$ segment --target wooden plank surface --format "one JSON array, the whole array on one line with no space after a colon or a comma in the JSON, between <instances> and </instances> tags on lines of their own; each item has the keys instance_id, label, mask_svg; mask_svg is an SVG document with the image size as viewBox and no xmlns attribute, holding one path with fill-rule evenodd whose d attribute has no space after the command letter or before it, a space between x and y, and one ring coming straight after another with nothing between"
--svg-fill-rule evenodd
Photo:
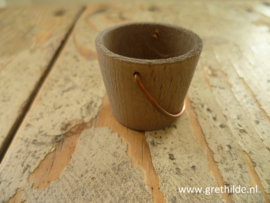
<instances>
[{"instance_id":1,"label":"wooden plank surface","mask_svg":"<svg viewBox=\"0 0 270 203\"><path fill-rule=\"evenodd\" d=\"M56 202L168 202L269 202L270 186L269 134L270 130L269 80L270 72L267 68L270 36L268 27L270 19L267 14L270 10L269 3L248 1L244 2L214 2L207 4L201 1L187 2L107 4L91 4L82 15L63 50L20 127L0 167L0 201ZM204 48L193 79L188 95L187 109L183 116L165 129L154 131L141 132L128 129L119 124L112 115L103 84L94 47L94 39L99 32L112 25L133 21L153 21L170 23L190 29L200 35L204 42ZM258 186L258 193L251 194L231 193L195 194L180 194L177 187L218 187L228 185L247 187Z\"/></svg>"},{"instance_id":2,"label":"wooden plank surface","mask_svg":"<svg viewBox=\"0 0 270 203\"><path fill-rule=\"evenodd\" d=\"M78 6L72 7L59 6L57 7L24 8L4 9L0 9L0 98L0 158L5 151L9 141L14 134L23 116L35 94L39 86L41 81L48 70L55 54L73 24L81 11L82 7Z\"/></svg>"}]
</instances>

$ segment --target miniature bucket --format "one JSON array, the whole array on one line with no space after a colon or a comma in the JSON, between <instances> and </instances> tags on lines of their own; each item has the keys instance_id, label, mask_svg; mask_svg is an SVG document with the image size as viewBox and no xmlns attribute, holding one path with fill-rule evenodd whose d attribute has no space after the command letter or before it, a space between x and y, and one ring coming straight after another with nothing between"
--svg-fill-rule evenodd
<instances>
[{"instance_id":1,"label":"miniature bucket","mask_svg":"<svg viewBox=\"0 0 270 203\"><path fill-rule=\"evenodd\" d=\"M190 31L183 28L166 24L154 23L129 23L111 27L101 32L97 37L95 41L100 68L112 111L115 118L126 127L138 130L155 130L166 127L184 112L185 104L185 98L195 70L203 45L202 41L197 35Z\"/></svg>"}]
</instances>

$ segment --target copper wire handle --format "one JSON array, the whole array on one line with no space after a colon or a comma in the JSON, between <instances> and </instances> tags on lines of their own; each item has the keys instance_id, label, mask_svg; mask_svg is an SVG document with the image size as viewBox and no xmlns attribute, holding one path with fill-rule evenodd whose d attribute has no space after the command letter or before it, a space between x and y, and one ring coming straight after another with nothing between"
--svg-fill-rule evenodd
<instances>
[{"instance_id":1,"label":"copper wire handle","mask_svg":"<svg viewBox=\"0 0 270 203\"><path fill-rule=\"evenodd\" d=\"M162 114L165 116L173 118L177 118L181 116L184 112L186 107L186 98L184 101L183 106L180 112L176 114L172 114L163 109L154 99L150 94L145 88L142 83L140 78L140 74L139 73L135 73L134 76L136 82L141 91L142 91L151 104Z\"/></svg>"}]
</instances>

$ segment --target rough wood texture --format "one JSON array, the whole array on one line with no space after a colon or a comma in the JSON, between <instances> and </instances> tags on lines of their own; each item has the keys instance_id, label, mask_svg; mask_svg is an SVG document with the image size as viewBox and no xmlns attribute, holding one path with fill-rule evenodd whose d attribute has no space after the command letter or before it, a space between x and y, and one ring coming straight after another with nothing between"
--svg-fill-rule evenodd
<instances>
[{"instance_id":1,"label":"rough wood texture","mask_svg":"<svg viewBox=\"0 0 270 203\"><path fill-rule=\"evenodd\" d=\"M270 166L269 151L270 114L269 109L269 75L267 54L270 48L266 45L270 40L268 24L269 20L269 4L260 2L217 2L207 3L199 1L188 2L108 4L90 5L78 22L65 48L40 91L18 132L0 168L0 201L13 200L32 202L47 200L52 202L80 200L88 202L115 201L134 202L211 202L269 202L270 186L269 170ZM170 23L190 29L201 36L205 46L188 93L187 110L182 117L163 130L143 132L130 130L119 124L112 116L104 88L94 47L94 39L100 31L115 24L145 20ZM178 187L217 187L225 184L246 187L258 185L259 193L251 194L212 194L208 196L204 194L179 194Z\"/></svg>"},{"instance_id":2,"label":"rough wood texture","mask_svg":"<svg viewBox=\"0 0 270 203\"><path fill-rule=\"evenodd\" d=\"M22 117L29 105L39 85L39 81L43 78L49 68L54 55L64 39L67 33L75 21L82 8L78 6L74 7L64 7L32 8L0 9L0 20L1 24L0 29L0 113L0 158L4 152L9 141L12 137L20 122Z\"/></svg>"},{"instance_id":3,"label":"rough wood texture","mask_svg":"<svg viewBox=\"0 0 270 203\"><path fill-rule=\"evenodd\" d=\"M162 202L162 194L159 194L158 185L158 179L153 186L152 183L146 184L143 180L143 173L137 168L132 168L130 159L126 153L126 146L121 144L121 140L101 123L95 120L99 110L105 91L94 49L94 42L97 32L90 27L85 22L89 15L95 15L104 6L90 6L78 22L64 49L37 96L2 163L0 169L0 197L2 201L17 199L21 197L21 201L33 202L43 201L50 196L50 202L68 201L72 202L76 199L84 201L102 202L106 201L123 202L131 201L136 202L151 202L152 197L150 192L155 193L160 197L156 202ZM134 166L146 165L148 170L151 161L148 147L148 159L139 161L143 156L137 157L133 162ZM128 151L137 154L138 147L132 145L133 141L123 137L123 141L128 143ZM138 143L139 147L147 146L146 141L142 142L141 137L136 136L131 130L127 135L132 139L140 138ZM120 125L120 134L129 130ZM94 124L101 128L93 128L83 132L86 128L90 128ZM145 173L157 179L151 171ZM111 114L100 120L106 121L107 117L112 118ZM74 177L74 168L79 170ZM73 187L77 186L80 181L81 188ZM115 126L119 125L115 120ZM107 143L101 140L107 139ZM93 143L93 149L89 144ZM117 172L119 178L115 177ZM112 145L113 141L117 145Z\"/></svg>"},{"instance_id":4,"label":"rough wood texture","mask_svg":"<svg viewBox=\"0 0 270 203\"><path fill-rule=\"evenodd\" d=\"M214 194L210 196L204 195L200 195L180 194L178 191L178 187L200 187L216 187L218 186L214 177L211 176L208 169L208 163L204 151L194 137L191 125L187 113L185 113L181 118L176 121L173 125L159 131L152 131L146 132L146 138L150 148L153 163L160 180L160 190L164 195L166 202L221 202L222 200L220 194Z\"/></svg>"},{"instance_id":5,"label":"rough wood texture","mask_svg":"<svg viewBox=\"0 0 270 203\"><path fill-rule=\"evenodd\" d=\"M113 114L120 123L130 128L138 130L155 130L163 128L173 122L175 118L169 117L160 113L147 99L138 87L134 80L134 73L138 73L145 88L159 105L168 112L172 114L178 114L183 107L183 103L201 52L203 44L200 38L195 34L185 29L167 24L149 23L129 23L109 28L100 33L96 39L96 47L101 71Z\"/></svg>"},{"instance_id":6,"label":"rough wood texture","mask_svg":"<svg viewBox=\"0 0 270 203\"><path fill-rule=\"evenodd\" d=\"M127 144L127 155L131 158L132 166L134 167L138 167L142 170L143 178L147 185L149 190L152 194L152 201L155 203L164 203L164 198L162 194L159 190L159 180L152 163L151 158L150 150L148 145L146 141L145 134L143 131L137 131L127 128L116 121L112 114L111 108L109 104L108 98L106 95L102 101L102 105L99 112L98 116L97 123L94 127L108 127L118 134L121 139L122 139L122 143Z\"/></svg>"},{"instance_id":7,"label":"rough wood texture","mask_svg":"<svg viewBox=\"0 0 270 203\"><path fill-rule=\"evenodd\" d=\"M23 198L30 202L45 202L50 196L50 202L111 202L151 202L151 194L143 180L141 171L137 168L132 168L130 159L126 154L126 145L123 145L117 135L107 128L92 128L82 133L75 152L70 163L64 170L61 175L61 178L51 183L49 187L42 190L36 190L28 188L23 191L24 193ZM73 185L77 187L69 187ZM30 187L31 183L27 185Z\"/></svg>"}]
</instances>

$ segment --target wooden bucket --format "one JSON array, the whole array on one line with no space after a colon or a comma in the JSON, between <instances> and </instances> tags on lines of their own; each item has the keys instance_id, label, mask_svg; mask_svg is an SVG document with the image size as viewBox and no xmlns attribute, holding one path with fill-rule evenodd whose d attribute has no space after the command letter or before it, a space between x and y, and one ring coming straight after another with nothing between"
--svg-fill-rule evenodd
<instances>
[{"instance_id":1,"label":"wooden bucket","mask_svg":"<svg viewBox=\"0 0 270 203\"><path fill-rule=\"evenodd\" d=\"M138 130L154 130L163 128L171 123L184 112L184 101L198 61L203 45L202 40L194 33L183 28L166 24L154 23L129 23L112 27L105 30L98 35L95 42L101 71L104 82L113 114L120 123L127 127Z\"/></svg>"}]
</instances>

